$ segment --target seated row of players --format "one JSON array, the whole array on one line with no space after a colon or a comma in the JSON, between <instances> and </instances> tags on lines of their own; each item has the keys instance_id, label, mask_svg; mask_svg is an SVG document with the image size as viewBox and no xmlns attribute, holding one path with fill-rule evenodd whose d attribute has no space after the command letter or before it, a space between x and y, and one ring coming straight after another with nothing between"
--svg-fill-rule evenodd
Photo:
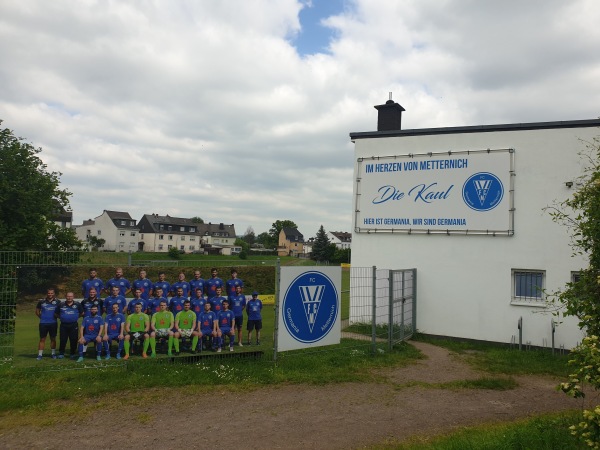
<instances>
[{"instance_id":1,"label":"seated row of players","mask_svg":"<svg viewBox=\"0 0 600 450\"><path fill-rule=\"evenodd\" d=\"M164 272L159 272L159 281L153 282L148 278L145 270L140 270L138 279L131 283L124 277L122 268L116 268L115 276L105 283L98 277L96 269L90 269L89 278L83 281L81 287L83 299L89 297L91 288L95 289L98 297L104 293L109 297L112 293L114 287L118 287L120 295L125 296L132 290L141 289L143 299L147 300L154 296L158 288L162 289L164 297L175 296L178 288L182 288L185 296L190 297L199 287L204 294L210 298L216 296L216 288L225 289L227 296L235 295L237 286L244 287L244 282L238 278L236 269L231 269L231 278L225 282L218 276L217 268L211 268L211 278L206 280L202 279L200 270L195 270L193 279L188 282L183 271L178 274L178 281L172 284L166 281Z\"/></svg>"},{"instance_id":2,"label":"seated row of players","mask_svg":"<svg viewBox=\"0 0 600 450\"><path fill-rule=\"evenodd\" d=\"M39 301L35 312L40 318L40 343L38 349L38 360L42 358L46 336L51 336L52 357L55 358L57 327L57 319L61 320L60 331L60 353L58 358L63 358L67 340L71 341L71 355L75 352L75 342L77 338L77 322L80 316L84 317L79 333L79 360L83 360L83 354L88 344L95 341L98 347L103 341L106 348L113 339L119 341L119 358L124 346L127 359L131 338L144 341L144 357L147 352L148 346L152 344L152 358L156 355L155 347L157 330L171 330L171 334L163 332L158 333L158 338L169 338L169 356L172 351L172 344L175 344L175 352L179 353L179 338L192 338L192 350L196 351L198 338L207 336L212 339L213 348L218 345L217 351L221 351L223 335L228 335L231 352L235 341L234 330L237 330L238 345L242 346L243 311L246 310L248 317L248 344L252 343L252 331L257 330L257 345L260 345L260 331L262 327L262 303L258 298L258 293L254 292L251 300L246 303L246 298L241 292L241 286L236 286L236 294L228 299L221 296L221 288L216 288L216 296L208 299L203 298L201 288L197 288L194 296L191 300L183 295L183 288L178 288L175 296L170 299L163 297L161 287L155 290L156 297L146 300L141 297L141 289L135 289L134 297L128 304L115 285L112 289L112 295L104 299L97 298L95 288L90 289L89 296L80 303L74 302L72 293L68 293L65 302L60 302L54 298L54 290L49 288L46 300ZM207 334L206 321L206 313L212 313L215 329ZM163 327L167 322L163 313L168 313L174 323L168 327ZM102 347L96 352L99 359ZM105 348L107 359L111 354ZM106 313L106 319L102 318L102 312ZM219 322L223 314L223 323ZM159 324L155 325L156 320L160 320Z\"/></svg>"},{"instance_id":3,"label":"seated row of players","mask_svg":"<svg viewBox=\"0 0 600 450\"><path fill-rule=\"evenodd\" d=\"M237 325L233 311L229 310L229 300L223 299L219 312L211 311L211 303L204 302L204 309L198 316L191 308L191 302L188 298L183 301L183 310L174 315L167 308L167 300L163 298L159 303L159 310L150 316L143 311L141 302L135 303L134 312L125 317L119 310L119 304L113 303L110 313L103 319L98 313L98 306L91 306L90 315L84 318L80 328L79 343L79 362L84 361L84 348L91 343L96 343L96 360L101 360L102 350L105 350L105 360L111 359L110 348L112 341L117 341L118 347L116 358L120 359L123 349L125 353L124 359L128 359L132 342L137 341L143 345L142 358L148 358L148 348L151 348L151 358L156 356L156 339L168 339L168 355L173 356L173 346L177 356L180 352L180 339L191 339L191 353L210 347L216 348L216 352L221 352L226 337L228 337L230 353L234 351L235 337L234 328L241 330L241 320ZM257 331L257 344L260 345L260 331L262 324L260 313L262 305L256 292L247 304L249 340L254 327ZM258 311L258 315L249 312L254 308Z\"/></svg>"}]
</instances>

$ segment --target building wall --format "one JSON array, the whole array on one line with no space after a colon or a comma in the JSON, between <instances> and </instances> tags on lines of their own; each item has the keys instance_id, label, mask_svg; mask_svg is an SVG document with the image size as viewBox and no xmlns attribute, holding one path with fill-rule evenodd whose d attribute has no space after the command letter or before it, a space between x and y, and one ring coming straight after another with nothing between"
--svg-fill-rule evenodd
<instances>
[{"instance_id":1,"label":"building wall","mask_svg":"<svg viewBox=\"0 0 600 450\"><path fill-rule=\"evenodd\" d=\"M510 343L512 336L518 336L518 320L523 320L523 340L537 346L552 342L550 310L541 306L512 304L512 269L545 270L545 285L547 292L558 289L571 279L571 274L587 264L584 259L572 256L567 230L554 222L542 209L557 200L565 200L573 191L564 185L582 173L582 161L577 153L585 147L578 139L589 139L598 134L598 128L578 128L470 133L355 139L355 158L432 152L505 148L515 148L514 236L424 234L353 233L351 266L396 269L417 268L417 329L423 333ZM574 347L583 335L573 318L567 318L556 327L556 346ZM355 180L359 164L355 168Z\"/></svg>"}]
</instances>

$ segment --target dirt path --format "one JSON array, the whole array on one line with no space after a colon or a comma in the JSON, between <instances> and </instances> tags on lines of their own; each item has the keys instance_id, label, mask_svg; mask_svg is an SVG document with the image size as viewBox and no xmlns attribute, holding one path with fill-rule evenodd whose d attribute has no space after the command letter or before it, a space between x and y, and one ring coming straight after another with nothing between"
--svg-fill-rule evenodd
<instances>
[{"instance_id":1,"label":"dirt path","mask_svg":"<svg viewBox=\"0 0 600 450\"><path fill-rule=\"evenodd\" d=\"M219 447L269 449L303 449L310 448L345 449L377 444L388 438L402 439L415 435L433 435L458 427L496 421L508 421L537 413L577 408L581 404L554 390L559 380L542 377L515 377L520 386L509 391L439 389L423 386L423 383L442 383L459 380L476 379L482 376L444 349L423 343L411 342L428 357L409 367L381 371L388 383L349 383L320 386L291 385L262 388L246 393L230 392L225 388L216 389L214 393L197 395L191 398L178 391L172 401L173 408L148 404L143 407L127 407L114 411L100 411L82 421L42 428L11 431L0 438L2 448L33 448L66 449L78 447L163 448L215 448Z\"/></svg>"}]
</instances>

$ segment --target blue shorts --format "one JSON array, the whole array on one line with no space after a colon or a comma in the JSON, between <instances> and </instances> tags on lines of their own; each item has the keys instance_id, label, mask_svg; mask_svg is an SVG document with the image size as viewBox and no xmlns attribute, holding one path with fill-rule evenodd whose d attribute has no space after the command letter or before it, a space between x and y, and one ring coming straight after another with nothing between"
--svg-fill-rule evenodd
<instances>
[{"instance_id":1,"label":"blue shorts","mask_svg":"<svg viewBox=\"0 0 600 450\"><path fill-rule=\"evenodd\" d=\"M222 335L223 334L228 334L226 335L230 334L231 330L231 328L221 328Z\"/></svg>"},{"instance_id":2,"label":"blue shorts","mask_svg":"<svg viewBox=\"0 0 600 450\"><path fill-rule=\"evenodd\" d=\"M202 336L212 336L213 329L212 331L212 329L204 330L206 329L201 329Z\"/></svg>"},{"instance_id":3,"label":"blue shorts","mask_svg":"<svg viewBox=\"0 0 600 450\"><path fill-rule=\"evenodd\" d=\"M108 342L110 342L114 340L119 341L119 336L118 334L116 335L108 335Z\"/></svg>"},{"instance_id":4,"label":"blue shorts","mask_svg":"<svg viewBox=\"0 0 600 450\"><path fill-rule=\"evenodd\" d=\"M86 344L88 344L95 341L97 339L98 335L84 335L83 338Z\"/></svg>"}]
</instances>

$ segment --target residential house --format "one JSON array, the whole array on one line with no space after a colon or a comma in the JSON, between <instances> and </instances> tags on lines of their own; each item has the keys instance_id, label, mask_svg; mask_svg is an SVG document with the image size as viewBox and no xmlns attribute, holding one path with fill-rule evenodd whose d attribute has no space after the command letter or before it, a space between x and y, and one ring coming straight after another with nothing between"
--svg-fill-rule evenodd
<instances>
[{"instance_id":1,"label":"residential house","mask_svg":"<svg viewBox=\"0 0 600 450\"><path fill-rule=\"evenodd\" d=\"M90 236L94 236L105 241L101 249L107 251L125 251L123 252L136 251L138 248L138 241L139 235L136 222L128 212L124 212L104 210L102 214L94 219L85 220L82 225L74 227L78 238L83 242L87 242Z\"/></svg>"},{"instance_id":2,"label":"residential house","mask_svg":"<svg viewBox=\"0 0 600 450\"><path fill-rule=\"evenodd\" d=\"M327 236L330 242L336 245L337 249L350 249L352 240L352 234L348 232L340 232L334 231L336 232L327 232Z\"/></svg>"},{"instance_id":3,"label":"residential house","mask_svg":"<svg viewBox=\"0 0 600 450\"><path fill-rule=\"evenodd\" d=\"M297 257L304 253L304 239L302 234L295 228L284 228L280 231L277 251L279 256L295 256Z\"/></svg>"}]
</instances>

